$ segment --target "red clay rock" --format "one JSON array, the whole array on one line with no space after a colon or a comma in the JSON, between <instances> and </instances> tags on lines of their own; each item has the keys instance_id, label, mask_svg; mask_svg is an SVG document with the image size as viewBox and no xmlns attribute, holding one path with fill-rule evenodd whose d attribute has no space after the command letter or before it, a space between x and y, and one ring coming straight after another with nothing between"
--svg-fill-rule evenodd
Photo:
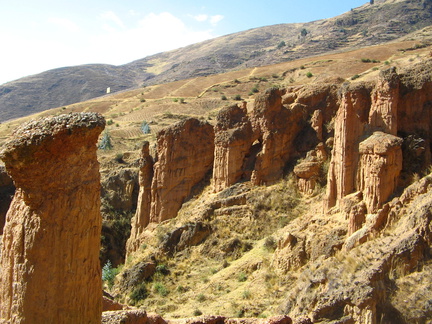
<instances>
[{"instance_id":1,"label":"red clay rock","mask_svg":"<svg viewBox=\"0 0 432 324\"><path fill-rule=\"evenodd\" d=\"M313 194L316 184L317 179L320 173L321 163L313 161L305 161L300 163L295 166L293 171L295 175L299 178L297 182L298 187L301 192L308 195Z\"/></svg>"},{"instance_id":2,"label":"red clay rock","mask_svg":"<svg viewBox=\"0 0 432 324\"><path fill-rule=\"evenodd\" d=\"M102 320L98 323L107 324L148 324L147 314L144 310L138 309L130 310L107 311L102 313Z\"/></svg>"},{"instance_id":3,"label":"red clay rock","mask_svg":"<svg viewBox=\"0 0 432 324\"><path fill-rule=\"evenodd\" d=\"M371 136L359 144L359 151L361 155L359 165L359 182L358 186L359 190L363 192L363 198L366 204L368 213L376 212L396 189L398 177L402 167L402 152L401 147L402 143L402 139L398 137L380 132L376 132Z\"/></svg>"},{"instance_id":4,"label":"red clay rock","mask_svg":"<svg viewBox=\"0 0 432 324\"><path fill-rule=\"evenodd\" d=\"M191 193L193 187L203 180L208 172L212 170L214 154L214 131L211 125L193 118L189 118L159 132L157 138L157 156L158 160L154 166L154 175L152 185L152 199L150 221L158 223L176 217L178 211L185 200Z\"/></svg>"},{"instance_id":5,"label":"red clay rock","mask_svg":"<svg viewBox=\"0 0 432 324\"><path fill-rule=\"evenodd\" d=\"M380 73L380 76L372 94L372 102L369 113L369 124L373 130L378 130L393 135L397 135L397 109L399 98L399 77L396 73L395 68L391 68Z\"/></svg>"},{"instance_id":6,"label":"red clay rock","mask_svg":"<svg viewBox=\"0 0 432 324\"><path fill-rule=\"evenodd\" d=\"M254 164L253 156L252 155L249 167L247 157L250 153L254 140L251 122L248 119L246 107L240 107L235 105L222 109L217 116L217 123L215 127L215 146L213 176L214 191L218 192L234 184L243 178L250 178L251 169L247 175L247 169L253 168Z\"/></svg>"},{"instance_id":7,"label":"red clay rock","mask_svg":"<svg viewBox=\"0 0 432 324\"><path fill-rule=\"evenodd\" d=\"M257 155L255 166L251 179L252 183L258 185L274 183L282 177L283 169L293 151L293 141L301 129L301 121L304 116L303 106L299 105L295 105L289 109L282 105L282 97L286 92L279 89L269 89L263 95L256 97L252 122L255 134L258 134L259 141L262 145L262 149Z\"/></svg>"},{"instance_id":8,"label":"red clay rock","mask_svg":"<svg viewBox=\"0 0 432 324\"><path fill-rule=\"evenodd\" d=\"M91 113L65 115L33 121L20 127L6 144L0 155L17 188L14 198L8 213L3 235L0 282L0 323L100 323L102 307L101 276L99 257L101 225L100 204L100 184L99 165L96 155L96 142L105 125L104 119L99 115Z\"/></svg>"},{"instance_id":9,"label":"red clay rock","mask_svg":"<svg viewBox=\"0 0 432 324\"><path fill-rule=\"evenodd\" d=\"M343 89L343 92L340 106L335 118L335 131L331 161L329 166L327 190L327 201L328 207L333 207L345 196L355 191L356 173L359 158L358 145L360 139L364 132L364 128L367 121L368 106L370 106L370 97L368 89L363 85L351 88Z\"/></svg>"},{"instance_id":10,"label":"red clay rock","mask_svg":"<svg viewBox=\"0 0 432 324\"><path fill-rule=\"evenodd\" d=\"M140 187L138 196L137 209L134 217L131 222L131 235L127 242L127 254L131 253L137 250L140 245L140 236L145 227L149 224L150 220L151 198L151 188L153 176L153 168L154 162L149 152L149 142L145 142L142 147L140 163L139 180L139 185Z\"/></svg>"}]
</instances>

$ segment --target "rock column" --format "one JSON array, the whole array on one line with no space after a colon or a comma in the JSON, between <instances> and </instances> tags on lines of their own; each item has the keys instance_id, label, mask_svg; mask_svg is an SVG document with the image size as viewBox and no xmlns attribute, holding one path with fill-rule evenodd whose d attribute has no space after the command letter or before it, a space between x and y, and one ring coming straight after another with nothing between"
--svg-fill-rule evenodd
<instances>
[{"instance_id":1,"label":"rock column","mask_svg":"<svg viewBox=\"0 0 432 324\"><path fill-rule=\"evenodd\" d=\"M17 189L6 218L2 246L2 256L0 262L0 323L100 323L102 310L101 275L99 259L101 225L100 204L100 183L99 166L96 155L96 142L105 125L104 117L91 113L65 115L33 121L20 127L6 144L0 156L14 181Z\"/></svg>"},{"instance_id":2,"label":"rock column","mask_svg":"<svg viewBox=\"0 0 432 324\"><path fill-rule=\"evenodd\" d=\"M132 220L131 233L127 243L127 254L131 253L137 250L140 244L139 239L140 235L143 231L150 221L151 197L151 189L153 174L153 166L154 162L149 152L149 142L146 141L143 145L141 155L139 177L139 186L140 186L136 213Z\"/></svg>"}]
</instances>

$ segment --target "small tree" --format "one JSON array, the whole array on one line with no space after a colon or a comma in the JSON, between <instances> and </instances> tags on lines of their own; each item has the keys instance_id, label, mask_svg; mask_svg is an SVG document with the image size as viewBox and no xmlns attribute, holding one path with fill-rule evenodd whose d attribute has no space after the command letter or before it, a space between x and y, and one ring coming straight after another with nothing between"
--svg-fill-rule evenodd
<instances>
[{"instance_id":1,"label":"small tree","mask_svg":"<svg viewBox=\"0 0 432 324\"><path fill-rule=\"evenodd\" d=\"M109 131L105 131L98 146L101 149L105 150L109 150L113 148L113 146L111 142L111 138L108 132Z\"/></svg>"},{"instance_id":2,"label":"small tree","mask_svg":"<svg viewBox=\"0 0 432 324\"><path fill-rule=\"evenodd\" d=\"M144 120L141 126L141 129L144 135L145 134L149 134L151 131L149 124L145 121Z\"/></svg>"},{"instance_id":3,"label":"small tree","mask_svg":"<svg viewBox=\"0 0 432 324\"><path fill-rule=\"evenodd\" d=\"M113 268L110 260L108 260L102 269L102 280L107 282L107 283L110 289L113 286L115 277L116 276L118 272L117 269Z\"/></svg>"},{"instance_id":4,"label":"small tree","mask_svg":"<svg viewBox=\"0 0 432 324\"><path fill-rule=\"evenodd\" d=\"M308 32L304 27L301 31L301 35L302 37L306 37L308 33Z\"/></svg>"},{"instance_id":5,"label":"small tree","mask_svg":"<svg viewBox=\"0 0 432 324\"><path fill-rule=\"evenodd\" d=\"M285 41L281 41L277 46L278 50L279 49L286 46L286 45Z\"/></svg>"}]
</instances>

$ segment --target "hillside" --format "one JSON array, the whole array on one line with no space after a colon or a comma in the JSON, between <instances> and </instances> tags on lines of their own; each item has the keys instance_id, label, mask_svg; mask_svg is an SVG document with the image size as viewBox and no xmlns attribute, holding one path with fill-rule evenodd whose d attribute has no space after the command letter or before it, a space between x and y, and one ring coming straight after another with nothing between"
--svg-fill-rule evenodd
<instances>
[{"instance_id":1,"label":"hillside","mask_svg":"<svg viewBox=\"0 0 432 324\"><path fill-rule=\"evenodd\" d=\"M173 81L268 65L328 53L347 51L362 47L380 44L395 40L412 32L432 24L432 5L430 1L422 0L381 0L372 5L368 3L337 17L300 24L285 24L258 28L221 37L168 52L157 54L120 66L98 65L89 65L56 69L0 85L0 121L21 117L55 107L59 107L104 95L108 86L114 92Z\"/></svg>"}]
</instances>

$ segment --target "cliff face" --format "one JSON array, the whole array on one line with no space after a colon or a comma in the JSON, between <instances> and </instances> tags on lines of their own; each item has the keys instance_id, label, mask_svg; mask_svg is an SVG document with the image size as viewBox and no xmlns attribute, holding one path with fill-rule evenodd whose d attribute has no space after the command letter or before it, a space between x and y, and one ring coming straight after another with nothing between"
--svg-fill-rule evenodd
<instances>
[{"instance_id":1,"label":"cliff face","mask_svg":"<svg viewBox=\"0 0 432 324\"><path fill-rule=\"evenodd\" d=\"M101 323L101 274L99 262L99 255L101 224L100 207L100 183L99 166L96 156L96 142L105 125L104 119L98 115L89 113L64 115L44 119L26 124L16 131L1 153L1 157L9 174L13 179L17 189L6 218L2 242L0 286L1 323Z\"/></svg>"}]
</instances>

